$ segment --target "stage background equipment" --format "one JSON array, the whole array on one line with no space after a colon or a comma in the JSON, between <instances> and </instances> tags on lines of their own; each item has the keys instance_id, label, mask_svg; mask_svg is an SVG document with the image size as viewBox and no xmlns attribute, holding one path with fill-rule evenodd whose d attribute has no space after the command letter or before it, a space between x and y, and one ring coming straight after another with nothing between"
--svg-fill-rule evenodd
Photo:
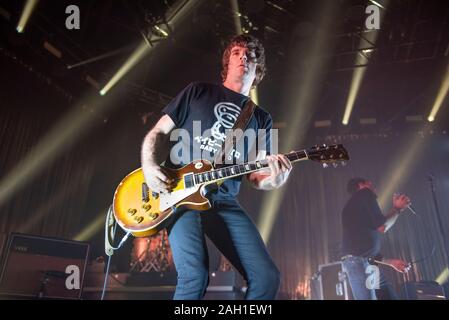
<instances>
[{"instance_id":1,"label":"stage background equipment","mask_svg":"<svg viewBox=\"0 0 449 320\"><path fill-rule=\"evenodd\" d=\"M17 297L41 299L80 299L82 295L83 281L87 266L90 247L90 243L31 235L12 233L7 241L2 258L0 281L0 295L6 297Z\"/></svg>"}]
</instances>

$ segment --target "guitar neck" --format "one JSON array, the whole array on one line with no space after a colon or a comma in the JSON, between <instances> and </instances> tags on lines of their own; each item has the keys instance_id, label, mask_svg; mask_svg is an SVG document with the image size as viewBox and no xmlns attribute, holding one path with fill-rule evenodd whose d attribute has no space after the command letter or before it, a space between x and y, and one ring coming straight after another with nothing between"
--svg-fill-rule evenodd
<instances>
[{"instance_id":1,"label":"guitar neck","mask_svg":"<svg viewBox=\"0 0 449 320\"><path fill-rule=\"evenodd\" d=\"M244 175L262 170L269 166L267 160L263 159L264 160L253 161L238 165L234 165L200 173L196 174L189 175L185 177L187 183L189 184L193 182L196 185L206 183L215 182L221 180L232 178ZM309 159L306 150L301 150L301 151L284 154L292 163Z\"/></svg>"}]
</instances>

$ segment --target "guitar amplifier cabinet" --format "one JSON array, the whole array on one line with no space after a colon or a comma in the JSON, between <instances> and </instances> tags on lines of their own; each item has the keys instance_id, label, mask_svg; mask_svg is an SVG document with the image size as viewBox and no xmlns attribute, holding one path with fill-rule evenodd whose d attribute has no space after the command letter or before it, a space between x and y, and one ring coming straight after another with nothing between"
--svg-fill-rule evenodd
<instances>
[{"instance_id":1,"label":"guitar amplifier cabinet","mask_svg":"<svg viewBox=\"0 0 449 320\"><path fill-rule=\"evenodd\" d=\"M353 300L349 282L344 271L342 262L338 261L332 263L319 265L318 273L313 276L311 280L311 300Z\"/></svg>"},{"instance_id":2,"label":"guitar amplifier cabinet","mask_svg":"<svg viewBox=\"0 0 449 320\"><path fill-rule=\"evenodd\" d=\"M402 295L403 299L408 300L445 300L446 298L444 288L436 282L432 281L422 281L420 282L406 282L402 289Z\"/></svg>"},{"instance_id":3,"label":"guitar amplifier cabinet","mask_svg":"<svg viewBox=\"0 0 449 320\"><path fill-rule=\"evenodd\" d=\"M84 277L88 261L89 243L75 241L12 233L9 238L4 249L0 277L0 295L10 297L57 299L80 299L82 291Z\"/></svg>"}]
</instances>

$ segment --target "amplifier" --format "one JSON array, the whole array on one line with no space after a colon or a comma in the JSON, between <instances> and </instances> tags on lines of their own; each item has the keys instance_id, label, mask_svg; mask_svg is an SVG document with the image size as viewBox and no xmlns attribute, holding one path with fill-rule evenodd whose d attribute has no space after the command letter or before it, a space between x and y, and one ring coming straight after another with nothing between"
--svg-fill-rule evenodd
<instances>
[{"instance_id":1,"label":"amplifier","mask_svg":"<svg viewBox=\"0 0 449 320\"><path fill-rule=\"evenodd\" d=\"M432 281L422 281L420 282L406 282L402 289L402 295L403 299L410 300L445 300L446 298L444 288L436 282Z\"/></svg>"},{"instance_id":2,"label":"amplifier","mask_svg":"<svg viewBox=\"0 0 449 320\"><path fill-rule=\"evenodd\" d=\"M89 248L89 243L53 238L49 238L38 236L12 233L7 241L3 255L0 279L0 295L21 297L53 299L80 299L82 290L83 282L88 260Z\"/></svg>"}]
</instances>

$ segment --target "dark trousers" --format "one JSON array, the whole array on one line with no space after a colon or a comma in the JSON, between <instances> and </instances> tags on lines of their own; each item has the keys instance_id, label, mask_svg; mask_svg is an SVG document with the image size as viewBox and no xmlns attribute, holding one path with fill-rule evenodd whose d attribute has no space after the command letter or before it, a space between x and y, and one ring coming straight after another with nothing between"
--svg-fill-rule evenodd
<instances>
[{"instance_id":1,"label":"dark trousers","mask_svg":"<svg viewBox=\"0 0 449 320\"><path fill-rule=\"evenodd\" d=\"M205 293L209 281L208 256L206 243L204 235L206 234L223 254L243 276L247 282L248 288L245 295L245 299L274 299L279 287L280 277L279 272L269 255L258 230L250 218L236 201L216 201L212 209L205 211L190 210L177 212L173 215L173 220L167 228L174 262L178 275L178 279L174 299L187 299L192 300L201 299Z\"/></svg>"}]
</instances>

